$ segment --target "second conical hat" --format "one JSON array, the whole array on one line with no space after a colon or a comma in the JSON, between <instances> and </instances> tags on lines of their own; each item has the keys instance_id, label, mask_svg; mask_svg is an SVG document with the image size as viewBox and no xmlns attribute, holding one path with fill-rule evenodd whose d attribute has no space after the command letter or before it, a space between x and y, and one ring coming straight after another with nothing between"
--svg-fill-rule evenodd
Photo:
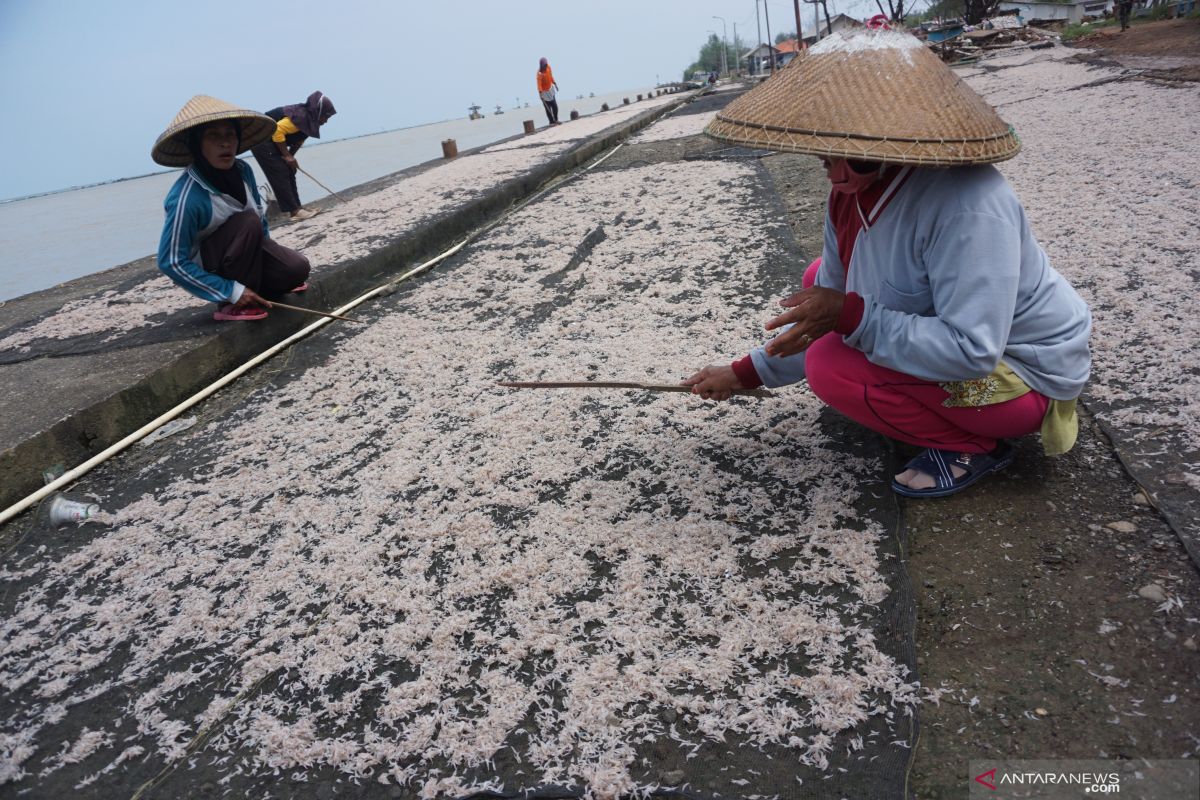
<instances>
[{"instance_id":1,"label":"second conical hat","mask_svg":"<svg viewBox=\"0 0 1200 800\"><path fill-rule=\"evenodd\" d=\"M729 104L706 128L707 133L727 142L782 151L895 163L945 165L992 163L1014 157L1021 147L1014 132L989 105L919 40L907 33L885 29L860 29L835 34L819 42L774 76Z\"/></svg>"}]
</instances>

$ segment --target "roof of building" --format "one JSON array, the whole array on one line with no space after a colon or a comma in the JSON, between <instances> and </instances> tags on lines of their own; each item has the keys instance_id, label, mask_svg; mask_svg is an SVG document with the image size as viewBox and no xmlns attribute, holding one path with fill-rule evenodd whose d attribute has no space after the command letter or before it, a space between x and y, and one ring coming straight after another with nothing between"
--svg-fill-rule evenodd
<instances>
[{"instance_id":1,"label":"roof of building","mask_svg":"<svg viewBox=\"0 0 1200 800\"><path fill-rule=\"evenodd\" d=\"M773 46L763 43L743 54L743 58L764 57L768 57L772 51L778 53L779 49Z\"/></svg>"}]
</instances>

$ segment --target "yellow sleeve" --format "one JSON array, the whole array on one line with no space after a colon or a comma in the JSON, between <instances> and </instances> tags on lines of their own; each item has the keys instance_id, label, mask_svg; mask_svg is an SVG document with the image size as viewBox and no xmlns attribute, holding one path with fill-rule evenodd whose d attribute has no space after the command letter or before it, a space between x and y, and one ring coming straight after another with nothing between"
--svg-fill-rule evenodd
<instances>
[{"instance_id":1,"label":"yellow sleeve","mask_svg":"<svg viewBox=\"0 0 1200 800\"><path fill-rule=\"evenodd\" d=\"M289 117L285 117L277 123L275 131L272 137L272 141L276 143L283 143L287 135L298 133L299 129L294 124Z\"/></svg>"}]
</instances>

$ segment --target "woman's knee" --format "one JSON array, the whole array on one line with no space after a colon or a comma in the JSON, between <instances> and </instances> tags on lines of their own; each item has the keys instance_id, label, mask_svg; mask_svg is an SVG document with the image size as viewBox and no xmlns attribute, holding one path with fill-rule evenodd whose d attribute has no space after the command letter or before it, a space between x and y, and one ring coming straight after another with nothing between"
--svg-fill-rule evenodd
<instances>
[{"instance_id":1,"label":"woman's knee","mask_svg":"<svg viewBox=\"0 0 1200 800\"><path fill-rule=\"evenodd\" d=\"M220 227L220 229L228 229L231 234L242 240L258 241L262 239L262 220L256 210L248 209L230 216Z\"/></svg>"},{"instance_id":2,"label":"woman's knee","mask_svg":"<svg viewBox=\"0 0 1200 800\"><path fill-rule=\"evenodd\" d=\"M306 256L298 251L279 244L273 240L269 239L263 244L263 252L266 257L264 265L267 271L284 275L290 280L296 280L294 285L304 281L311 272L310 262Z\"/></svg>"},{"instance_id":3,"label":"woman's knee","mask_svg":"<svg viewBox=\"0 0 1200 800\"><path fill-rule=\"evenodd\" d=\"M836 359L832 358L828 341L838 334L827 334L811 344L806 351L805 360L805 375L810 388L817 397L827 404L836 407L836 398L840 396L843 378L837 374Z\"/></svg>"},{"instance_id":4,"label":"woman's knee","mask_svg":"<svg viewBox=\"0 0 1200 800\"><path fill-rule=\"evenodd\" d=\"M806 269L802 281L802 288L806 289L812 287L815 283L816 277L822 262L822 258L818 256Z\"/></svg>"},{"instance_id":5,"label":"woman's knee","mask_svg":"<svg viewBox=\"0 0 1200 800\"><path fill-rule=\"evenodd\" d=\"M261 246L263 238L261 220L255 211L247 210L231 216L201 242L201 257L206 269L237 280L241 280L245 271L251 269L250 265Z\"/></svg>"},{"instance_id":6,"label":"woman's knee","mask_svg":"<svg viewBox=\"0 0 1200 800\"><path fill-rule=\"evenodd\" d=\"M300 276L301 281L306 280L311 272L311 266L307 257L297 252L296 271Z\"/></svg>"},{"instance_id":7,"label":"woman's knee","mask_svg":"<svg viewBox=\"0 0 1200 800\"><path fill-rule=\"evenodd\" d=\"M861 353L845 345L838 333L831 333L821 337L808 348L805 359L805 373L810 389L821 401L835 409L843 412L855 403L856 397L861 402L864 383L855 373L855 358L864 358Z\"/></svg>"}]
</instances>

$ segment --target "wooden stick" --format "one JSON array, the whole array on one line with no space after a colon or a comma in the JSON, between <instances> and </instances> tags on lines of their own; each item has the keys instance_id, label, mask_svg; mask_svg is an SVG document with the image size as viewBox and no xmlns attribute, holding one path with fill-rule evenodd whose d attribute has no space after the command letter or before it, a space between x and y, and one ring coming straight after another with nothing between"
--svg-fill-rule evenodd
<instances>
[{"instance_id":1,"label":"wooden stick","mask_svg":"<svg viewBox=\"0 0 1200 800\"><path fill-rule=\"evenodd\" d=\"M660 392L683 392L690 393L692 389L691 385L673 384L649 384L637 382L589 381L575 382L512 381L508 382L498 382L499 386L511 388L600 388L633 389ZM759 389L737 389L730 392L735 395L769 398L774 396L770 391Z\"/></svg>"},{"instance_id":2,"label":"wooden stick","mask_svg":"<svg viewBox=\"0 0 1200 800\"><path fill-rule=\"evenodd\" d=\"M297 168L304 174L340 201L342 202L346 202L344 198L343 198L331 189L326 186L312 175L297 164Z\"/></svg>"},{"instance_id":3,"label":"wooden stick","mask_svg":"<svg viewBox=\"0 0 1200 800\"><path fill-rule=\"evenodd\" d=\"M278 307L290 310L297 311L350 322L358 323L362 324L361 320L308 308L286 304L278 301L269 301L272 307Z\"/></svg>"}]
</instances>

